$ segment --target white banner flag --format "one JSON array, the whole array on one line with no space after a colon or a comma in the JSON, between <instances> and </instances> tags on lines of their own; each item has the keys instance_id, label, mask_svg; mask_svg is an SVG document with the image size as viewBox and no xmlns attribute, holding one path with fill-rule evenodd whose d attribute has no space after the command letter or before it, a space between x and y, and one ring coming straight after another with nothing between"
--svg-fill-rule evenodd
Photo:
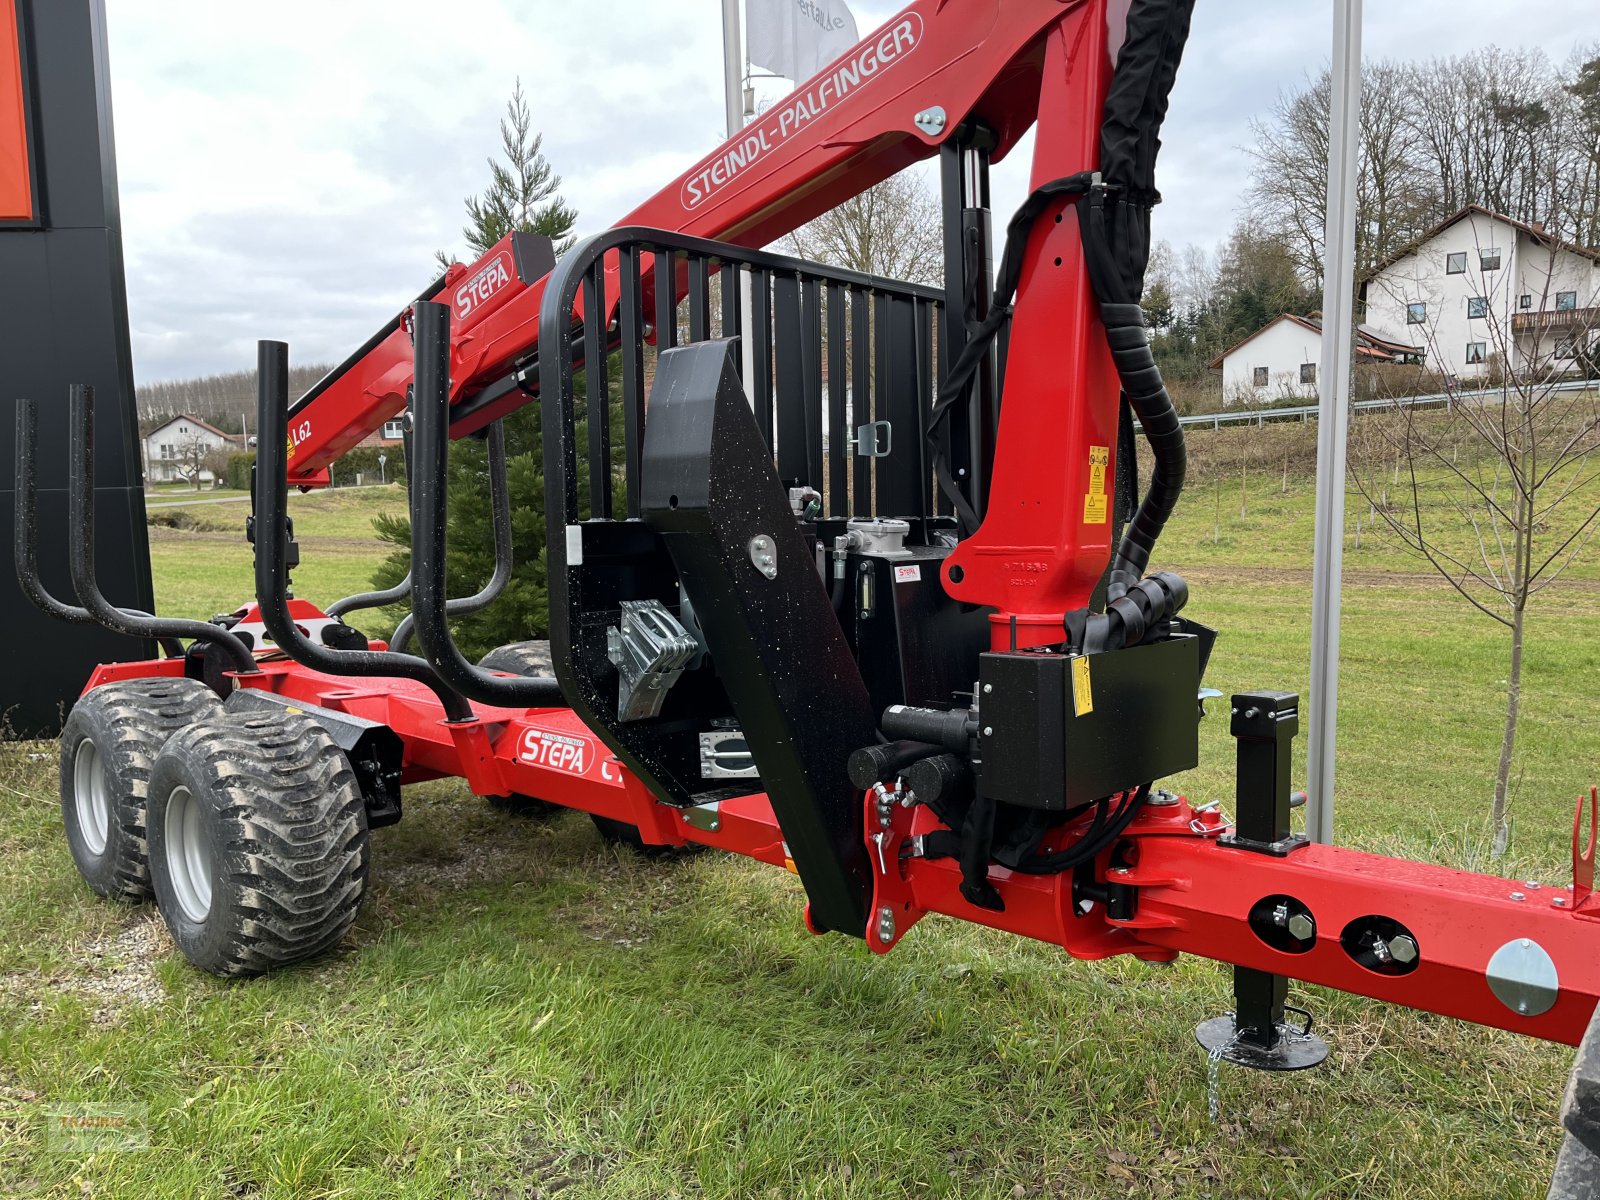
<instances>
[{"instance_id":1,"label":"white banner flag","mask_svg":"<svg viewBox=\"0 0 1600 1200\"><path fill-rule=\"evenodd\" d=\"M752 64L799 83L807 79L859 41L856 22L844 0L747 0L748 58Z\"/></svg>"}]
</instances>

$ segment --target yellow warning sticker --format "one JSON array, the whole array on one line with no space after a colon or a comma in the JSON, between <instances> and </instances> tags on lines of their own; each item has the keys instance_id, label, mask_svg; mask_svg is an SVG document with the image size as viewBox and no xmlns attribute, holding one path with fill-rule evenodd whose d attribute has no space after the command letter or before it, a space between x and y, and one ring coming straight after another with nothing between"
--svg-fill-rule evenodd
<instances>
[{"instance_id":1,"label":"yellow warning sticker","mask_svg":"<svg viewBox=\"0 0 1600 1200\"><path fill-rule=\"evenodd\" d=\"M1084 524L1104 524L1108 522L1109 500L1107 489L1107 475L1110 462L1109 446L1091 446L1089 453L1090 477L1084 504Z\"/></svg>"},{"instance_id":2,"label":"yellow warning sticker","mask_svg":"<svg viewBox=\"0 0 1600 1200\"><path fill-rule=\"evenodd\" d=\"M1072 683L1074 715L1080 717L1093 712L1093 702L1090 669L1090 660L1088 656L1080 656L1072 659Z\"/></svg>"}]
</instances>

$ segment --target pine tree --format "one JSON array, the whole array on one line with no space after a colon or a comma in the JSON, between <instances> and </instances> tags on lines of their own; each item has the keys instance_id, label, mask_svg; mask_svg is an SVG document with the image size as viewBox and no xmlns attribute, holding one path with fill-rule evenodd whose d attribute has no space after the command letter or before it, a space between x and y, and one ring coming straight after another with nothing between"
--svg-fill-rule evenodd
<instances>
[{"instance_id":1,"label":"pine tree","mask_svg":"<svg viewBox=\"0 0 1600 1200\"><path fill-rule=\"evenodd\" d=\"M543 453L538 406L531 403L504 418L512 515L514 570L504 594L485 611L452 622L458 643L474 659L498 645L546 636L548 628L546 579ZM477 257L512 231L541 233L552 238L559 254L569 248L578 214L557 192L561 181L543 155L519 79L500 123L501 159L489 159L490 185L481 195L465 198L468 223L461 233ZM452 443L449 468L448 587L450 596L465 596L479 589L493 572L493 537L486 448L481 439L468 437ZM374 575L374 585L382 589L398 583L409 568L410 523L404 516L384 516L373 522L380 537L401 547L390 555ZM408 609L402 606L385 611L391 631ZM614 444L620 445L621 428L613 428ZM369 622L380 631L385 621L379 617ZM442 267L453 261L441 252L438 257ZM586 424L581 422L577 435L582 445Z\"/></svg>"},{"instance_id":2,"label":"pine tree","mask_svg":"<svg viewBox=\"0 0 1600 1200\"><path fill-rule=\"evenodd\" d=\"M579 214L557 194L561 181L542 154L542 134L533 133L531 114L518 78L500 125L502 160L488 158L491 183L482 194L464 199L469 223L462 228L462 237L478 257L512 231L543 233L555 242L558 255L571 246L571 233ZM441 251L436 256L442 267L453 260Z\"/></svg>"}]
</instances>

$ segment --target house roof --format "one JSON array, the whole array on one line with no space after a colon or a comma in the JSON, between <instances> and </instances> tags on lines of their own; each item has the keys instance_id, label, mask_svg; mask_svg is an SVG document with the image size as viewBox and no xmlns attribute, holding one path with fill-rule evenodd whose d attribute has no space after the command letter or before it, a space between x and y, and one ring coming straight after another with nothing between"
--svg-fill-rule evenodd
<instances>
[{"instance_id":1,"label":"house roof","mask_svg":"<svg viewBox=\"0 0 1600 1200\"><path fill-rule=\"evenodd\" d=\"M1358 326L1355 331L1355 350L1358 355L1378 361L1389 361L1401 354L1421 355L1425 352L1423 347L1405 345L1391 340L1364 326ZM1221 353L1208 364L1208 369L1220 371L1226 358L1273 327L1284 321L1291 322L1321 336L1322 320L1320 312L1305 316L1284 312Z\"/></svg>"},{"instance_id":2,"label":"house roof","mask_svg":"<svg viewBox=\"0 0 1600 1200\"><path fill-rule=\"evenodd\" d=\"M1477 204L1469 204L1422 233L1375 265L1363 277L1370 279L1402 259L1414 253L1445 230L1471 215L1479 215L1507 225L1547 248L1566 250L1595 262L1600 262L1600 250L1582 247L1567 241L1539 226L1498 213Z\"/></svg>"},{"instance_id":3,"label":"house roof","mask_svg":"<svg viewBox=\"0 0 1600 1200\"><path fill-rule=\"evenodd\" d=\"M162 431L181 421L186 422L230 442L240 442L244 439L242 434L230 434L201 419L190 414L180 413L154 429L146 436L146 440L157 435Z\"/></svg>"}]
</instances>

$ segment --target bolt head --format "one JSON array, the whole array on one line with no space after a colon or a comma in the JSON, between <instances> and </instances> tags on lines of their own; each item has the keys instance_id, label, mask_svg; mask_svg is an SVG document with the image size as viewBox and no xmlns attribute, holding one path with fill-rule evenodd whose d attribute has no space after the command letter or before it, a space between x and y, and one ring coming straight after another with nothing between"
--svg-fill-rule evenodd
<instances>
[{"instance_id":1,"label":"bolt head","mask_svg":"<svg viewBox=\"0 0 1600 1200\"><path fill-rule=\"evenodd\" d=\"M993 684L984 684L982 690L984 694L991 694L993 691Z\"/></svg>"},{"instance_id":2,"label":"bolt head","mask_svg":"<svg viewBox=\"0 0 1600 1200\"><path fill-rule=\"evenodd\" d=\"M1286 928L1289 933L1299 941L1310 941L1316 936L1316 926L1314 920L1308 913L1296 913L1288 919Z\"/></svg>"},{"instance_id":3,"label":"bolt head","mask_svg":"<svg viewBox=\"0 0 1600 1200\"><path fill-rule=\"evenodd\" d=\"M1565 896L1557 895L1552 897L1552 905L1558 907L1566 907L1568 902Z\"/></svg>"},{"instance_id":4,"label":"bolt head","mask_svg":"<svg viewBox=\"0 0 1600 1200\"><path fill-rule=\"evenodd\" d=\"M1514 891L1510 893L1509 898L1513 901L1523 901L1527 898L1524 893L1520 891Z\"/></svg>"},{"instance_id":5,"label":"bolt head","mask_svg":"<svg viewBox=\"0 0 1600 1200\"><path fill-rule=\"evenodd\" d=\"M1389 950L1393 961L1402 964L1410 964L1418 958L1418 948L1413 938L1403 934L1397 936L1389 942Z\"/></svg>"},{"instance_id":6,"label":"bolt head","mask_svg":"<svg viewBox=\"0 0 1600 1200\"><path fill-rule=\"evenodd\" d=\"M993 735L993 731L992 727L986 726L983 730L983 736L987 737Z\"/></svg>"}]
</instances>

